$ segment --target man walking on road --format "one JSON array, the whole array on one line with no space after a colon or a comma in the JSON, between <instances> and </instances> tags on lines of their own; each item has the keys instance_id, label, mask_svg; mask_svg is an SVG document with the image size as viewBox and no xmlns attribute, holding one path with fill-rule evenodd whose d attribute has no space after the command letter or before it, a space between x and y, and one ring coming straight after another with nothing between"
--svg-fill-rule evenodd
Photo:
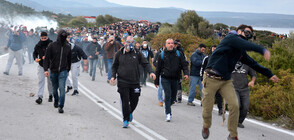
<instances>
[{"instance_id":1,"label":"man walking on road","mask_svg":"<svg viewBox=\"0 0 294 140\"><path fill-rule=\"evenodd\" d=\"M197 85L198 84L200 88L200 95L202 100L202 90L203 86L201 82L200 71L202 63L203 60L205 56L204 51L205 53L206 46L204 44L200 44L198 48L192 55L190 59L191 60L190 75L190 88L188 101L187 105L194 106L196 105L193 103L195 96L195 89Z\"/></svg>"},{"instance_id":2,"label":"man walking on road","mask_svg":"<svg viewBox=\"0 0 294 140\"><path fill-rule=\"evenodd\" d=\"M254 51L264 55L265 60L269 61L270 57L270 52L266 49L260 46L255 44L248 41L252 36L253 30L251 26L244 25L240 25L237 29L237 34L229 34L221 41L219 45L216 49L212 54L208 62L206 69L204 73L203 84L202 114L203 118L203 124L202 135L204 139L208 138L210 133L209 128L211 127L212 111L214 102L214 98L217 91L222 95L225 99L228 104L229 111L230 113L228 119L228 129L230 133L227 140L238 140L237 125L238 125L239 111L238 101L233 84L231 77L231 74L234 69L237 62L240 61L245 64L264 75L268 77L272 82L278 82L279 78L275 75L268 69L261 66L245 52L247 51Z\"/></svg>"},{"instance_id":3,"label":"man walking on road","mask_svg":"<svg viewBox=\"0 0 294 140\"><path fill-rule=\"evenodd\" d=\"M40 40L36 45L34 49L33 56L35 62L39 63L38 70L38 81L39 79L38 86L38 98L36 101L36 103L41 104L42 102L44 90L45 82L45 78L43 65L45 56L45 53L48 46L48 45L53 41L48 38L48 34L45 32L41 32ZM51 80L47 76L47 84L48 88L49 96L48 102L52 102L53 96L52 97L53 92Z\"/></svg>"},{"instance_id":4,"label":"man walking on road","mask_svg":"<svg viewBox=\"0 0 294 140\"><path fill-rule=\"evenodd\" d=\"M166 121L169 122L171 121L171 116L172 116L171 112L171 108L172 102L176 100L176 98L178 87L178 79L179 81L181 74L182 69L184 73L185 80L188 80L188 73L189 75L188 66L186 60L182 53L181 53L177 50L174 47L174 40L172 39L168 39L167 38L165 46L167 48L163 51L161 53L158 57L158 61L156 69L156 77L155 83L156 87L159 87L159 78L161 75L161 80L162 86L164 90L165 96L165 107Z\"/></svg>"},{"instance_id":5,"label":"man walking on road","mask_svg":"<svg viewBox=\"0 0 294 140\"><path fill-rule=\"evenodd\" d=\"M54 103L54 107L57 108L58 106L58 112L63 114L64 110L63 110L65 99L65 88L66 80L68 76L68 72L70 71L71 65L71 48L70 44L66 41L68 34L65 30L61 29L60 29L58 33L58 37L56 42L51 43L48 47L46 51L44 65L44 73L47 78L49 75L49 73L48 69L50 69L50 78L52 83L53 89ZM58 88L59 90L60 97L58 94Z\"/></svg>"},{"instance_id":6,"label":"man walking on road","mask_svg":"<svg viewBox=\"0 0 294 140\"><path fill-rule=\"evenodd\" d=\"M115 38L114 36L110 36L107 43L106 43L104 48L107 54L107 58L108 74L108 79L107 81L108 83L111 78L111 69L113 61L113 59L115 55L115 54L121 47L120 43L116 41L115 42Z\"/></svg>"},{"instance_id":7,"label":"man walking on road","mask_svg":"<svg viewBox=\"0 0 294 140\"><path fill-rule=\"evenodd\" d=\"M70 42L70 38L68 37L67 36L67 41L70 43L71 47L72 56L71 59L72 64L71 65L71 72L73 85L74 91L71 96L79 94L78 89L78 78L80 71L80 62L82 58L84 63L83 70L86 71L87 71L87 56L81 48L73 43L74 42ZM71 84L68 76L66 83L67 87L71 87Z\"/></svg>"},{"instance_id":8,"label":"man walking on road","mask_svg":"<svg viewBox=\"0 0 294 140\"><path fill-rule=\"evenodd\" d=\"M9 48L8 53L9 51L9 56L6 67L5 72L4 70L3 74L8 75L14 59L15 58L17 63L19 72L18 73L19 76L22 76L23 72L23 62L24 64L23 55L23 43L25 42L26 38L24 34L19 30L18 31L16 27L13 32L11 34L9 38L8 43L6 49Z\"/></svg>"},{"instance_id":9,"label":"man walking on road","mask_svg":"<svg viewBox=\"0 0 294 140\"><path fill-rule=\"evenodd\" d=\"M144 57L142 53L135 50L133 45L134 41L133 37L129 36L128 36L126 40L126 44L124 48L120 49L115 55L114 60L111 71L111 75L110 84L114 84L116 77L118 82L117 84L122 104L123 116L123 128L127 128L129 124L129 122L131 122L133 118L133 112L135 109L138 103L141 90L140 87L140 77L139 66L141 65L145 68L146 68L152 79L155 80L155 74L154 74L150 64L148 62Z\"/></svg>"},{"instance_id":10,"label":"man walking on road","mask_svg":"<svg viewBox=\"0 0 294 140\"><path fill-rule=\"evenodd\" d=\"M249 90L250 92L249 86L252 87L253 87L257 77L256 73L253 69L246 65L241 63L242 62L238 62L235 67L235 69L232 73L233 84L238 98L239 104L239 118L238 127L240 128L244 128L244 125L242 124L246 117L249 110ZM248 80L247 76L248 74L251 78L251 80L249 83Z\"/></svg>"}]
</instances>

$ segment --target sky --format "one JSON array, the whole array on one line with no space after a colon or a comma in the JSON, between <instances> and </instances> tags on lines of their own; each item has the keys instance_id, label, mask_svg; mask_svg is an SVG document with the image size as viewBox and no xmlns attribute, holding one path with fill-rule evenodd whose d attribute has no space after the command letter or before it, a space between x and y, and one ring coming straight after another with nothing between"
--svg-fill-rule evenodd
<instances>
[{"instance_id":1,"label":"sky","mask_svg":"<svg viewBox=\"0 0 294 140\"><path fill-rule=\"evenodd\" d=\"M141 7L157 8L168 7L173 7L186 9L200 11L219 11L238 12L261 13L270 13L285 14L294 15L294 10L293 6L294 4L294 0L107 0L107 1L123 5Z\"/></svg>"}]
</instances>

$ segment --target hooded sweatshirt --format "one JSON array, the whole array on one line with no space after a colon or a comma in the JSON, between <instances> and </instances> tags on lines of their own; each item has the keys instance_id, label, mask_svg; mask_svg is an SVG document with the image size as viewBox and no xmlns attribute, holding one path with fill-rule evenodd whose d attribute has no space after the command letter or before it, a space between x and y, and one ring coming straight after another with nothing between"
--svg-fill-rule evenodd
<instances>
[{"instance_id":1,"label":"hooded sweatshirt","mask_svg":"<svg viewBox=\"0 0 294 140\"><path fill-rule=\"evenodd\" d=\"M58 36L57 41L54 42L49 45L46 52L45 56L44 67L44 71L48 71L49 67L52 73L59 73L65 70L70 71L71 65L71 47L70 45L66 40L68 33L64 30L60 30L58 34Z\"/></svg>"}]
</instances>

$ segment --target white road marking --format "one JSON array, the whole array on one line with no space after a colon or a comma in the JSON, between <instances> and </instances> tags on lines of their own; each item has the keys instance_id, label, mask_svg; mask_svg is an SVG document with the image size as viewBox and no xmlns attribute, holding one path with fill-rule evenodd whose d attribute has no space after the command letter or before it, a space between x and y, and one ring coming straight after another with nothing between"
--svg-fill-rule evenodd
<instances>
[{"instance_id":1,"label":"white road marking","mask_svg":"<svg viewBox=\"0 0 294 140\"><path fill-rule=\"evenodd\" d=\"M87 88L80 82L79 83L79 88L83 90L85 95L97 104L100 105L102 105L97 103L97 100L103 102L104 105L107 105L102 107L106 110L112 115L121 121L122 119L122 118L115 114L109 109L111 109L115 112L119 114L122 114L122 112L117 109L98 96L92 92L92 91ZM158 139L162 140L166 140L168 139L164 137L147 127L134 119L132 122L133 123L136 125L131 125L130 123L131 128L135 130L137 132L143 136L148 139L154 139L142 131L137 128L139 128L143 129L154 136ZM111 111L112 113L110 113ZM92 96L89 96L90 95Z\"/></svg>"},{"instance_id":2,"label":"white road marking","mask_svg":"<svg viewBox=\"0 0 294 140\"><path fill-rule=\"evenodd\" d=\"M8 56L8 52L7 54L0 55L0 58Z\"/></svg>"},{"instance_id":3,"label":"white road marking","mask_svg":"<svg viewBox=\"0 0 294 140\"><path fill-rule=\"evenodd\" d=\"M272 126L263 122L251 119L246 118L245 121L258 125L274 130L279 132L284 133L289 135L294 136L294 133L288 130L287 130L280 128ZM153 88L156 89L157 89L153 83L147 82L147 84L148 86ZM192 102L199 105L201 105L201 102L198 100ZM181 98L188 101L188 97L185 95L181 95L184 96ZM218 111L217 107L214 107L213 109L214 111ZM228 112L225 113L228 115Z\"/></svg>"}]
</instances>

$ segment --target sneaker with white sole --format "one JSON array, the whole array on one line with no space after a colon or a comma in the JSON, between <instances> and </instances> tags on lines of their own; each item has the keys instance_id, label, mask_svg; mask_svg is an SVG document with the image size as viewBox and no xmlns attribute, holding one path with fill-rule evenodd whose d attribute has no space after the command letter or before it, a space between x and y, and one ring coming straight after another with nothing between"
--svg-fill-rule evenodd
<instances>
[{"instance_id":1,"label":"sneaker with white sole","mask_svg":"<svg viewBox=\"0 0 294 140\"><path fill-rule=\"evenodd\" d=\"M171 120L171 114L167 114L166 117L165 121L168 122L172 121Z\"/></svg>"}]
</instances>

